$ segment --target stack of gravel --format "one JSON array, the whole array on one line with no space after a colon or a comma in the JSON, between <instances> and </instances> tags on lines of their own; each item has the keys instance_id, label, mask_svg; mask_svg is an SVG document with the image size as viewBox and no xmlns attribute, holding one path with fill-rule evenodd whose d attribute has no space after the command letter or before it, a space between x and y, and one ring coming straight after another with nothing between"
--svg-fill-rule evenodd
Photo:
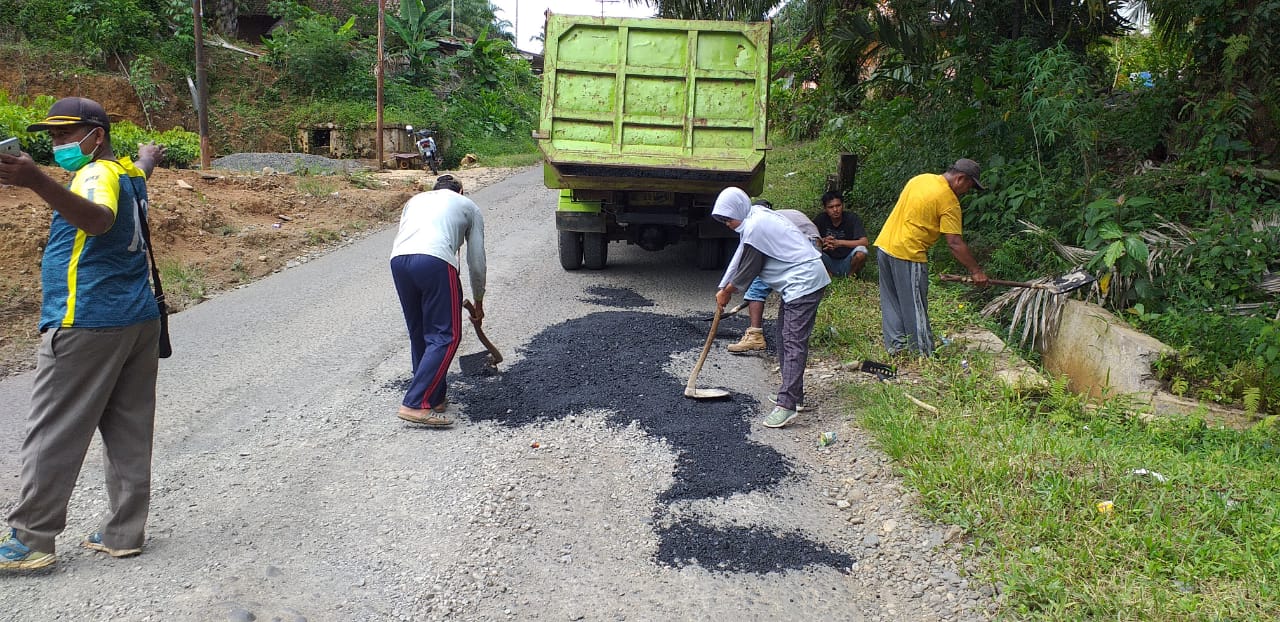
<instances>
[{"instance_id":1,"label":"stack of gravel","mask_svg":"<svg viewBox=\"0 0 1280 622\"><path fill-rule=\"evenodd\" d=\"M368 167L355 160L337 160L316 155L300 153L237 153L216 159L211 162L212 168L251 172L264 172L264 168L279 173L289 174L304 171L315 174L332 174L367 169Z\"/></svg>"}]
</instances>

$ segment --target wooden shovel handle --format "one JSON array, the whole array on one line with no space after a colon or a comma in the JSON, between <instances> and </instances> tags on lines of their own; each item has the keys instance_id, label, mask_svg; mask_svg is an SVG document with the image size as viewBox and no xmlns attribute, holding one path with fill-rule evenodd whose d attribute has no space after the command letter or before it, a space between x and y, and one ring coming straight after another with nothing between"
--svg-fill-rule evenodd
<instances>
[{"instance_id":1,"label":"wooden shovel handle","mask_svg":"<svg viewBox=\"0 0 1280 622\"><path fill-rule=\"evenodd\" d=\"M473 325L478 339L490 353L492 359L491 364L496 365L504 359L501 354L491 341L487 338L479 324L476 324L473 320ZM475 308L471 301L464 299L463 306L474 319L475 316Z\"/></svg>"},{"instance_id":2,"label":"wooden shovel handle","mask_svg":"<svg viewBox=\"0 0 1280 622\"><path fill-rule=\"evenodd\" d=\"M718 329L718 325L722 316L723 307L717 305L715 314L713 318L710 330L700 355L691 373L686 386L686 395L695 391L695 387L696 379L706 359Z\"/></svg>"},{"instance_id":3,"label":"wooden shovel handle","mask_svg":"<svg viewBox=\"0 0 1280 622\"><path fill-rule=\"evenodd\" d=\"M994 279L987 279L990 284L995 285L1039 289L1051 289L1046 285L1041 283L1019 282ZM973 283L972 277L968 276L945 274L941 274L939 277L941 281L950 282Z\"/></svg>"}]
</instances>

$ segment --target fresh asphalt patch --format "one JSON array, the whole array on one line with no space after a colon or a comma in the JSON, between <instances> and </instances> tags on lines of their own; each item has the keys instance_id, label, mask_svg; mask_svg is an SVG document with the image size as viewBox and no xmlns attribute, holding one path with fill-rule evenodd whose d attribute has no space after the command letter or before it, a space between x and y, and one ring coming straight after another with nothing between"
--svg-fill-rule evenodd
<instances>
[{"instance_id":1,"label":"fresh asphalt patch","mask_svg":"<svg viewBox=\"0 0 1280 622\"><path fill-rule=\"evenodd\" d=\"M631 309L655 306L655 303L630 289L601 286L591 286L584 291L589 297L578 297L581 301L596 305L616 308Z\"/></svg>"},{"instance_id":2,"label":"fresh asphalt patch","mask_svg":"<svg viewBox=\"0 0 1280 622\"><path fill-rule=\"evenodd\" d=\"M682 520L669 527L658 530L659 542L656 558L660 563L675 567L697 564L712 570L761 574L799 568L808 565L825 565L847 573L855 560L851 557L810 541L802 534L795 532L780 534L761 528L737 526L719 527L689 520Z\"/></svg>"},{"instance_id":3,"label":"fresh asphalt patch","mask_svg":"<svg viewBox=\"0 0 1280 622\"><path fill-rule=\"evenodd\" d=\"M735 392L728 401L698 401L683 397L684 381L663 369L674 354L699 347L705 338L705 322L638 311L604 311L551 326L530 340L520 361L492 377L454 378L450 399L463 404L466 419L491 422L516 428L592 410L608 410L610 422L624 428L634 423L650 435L667 441L676 456L673 486L659 495L653 521L660 540L656 562L676 567L695 563L711 571L767 573L822 564L846 573L855 560L797 532L783 533L767 527L722 526L690 520L686 511L674 521L668 510L676 502L730 498L735 495L770 491L795 472L789 459L773 448L750 439L751 420L758 415L759 405L753 397ZM653 304L630 290L591 288L607 307L620 300Z\"/></svg>"}]
</instances>

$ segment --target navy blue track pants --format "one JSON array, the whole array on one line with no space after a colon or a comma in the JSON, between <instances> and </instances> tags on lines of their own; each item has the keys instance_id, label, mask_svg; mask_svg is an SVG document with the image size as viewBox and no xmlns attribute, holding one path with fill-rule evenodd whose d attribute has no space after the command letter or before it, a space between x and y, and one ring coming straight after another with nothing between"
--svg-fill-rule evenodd
<instances>
[{"instance_id":1,"label":"navy blue track pants","mask_svg":"<svg viewBox=\"0 0 1280 622\"><path fill-rule=\"evenodd\" d=\"M427 409L443 403L447 394L446 375L459 346L462 331L461 314L462 289L457 269L444 260L428 255L415 254L398 256L391 258L391 271L410 338L413 378L402 404L410 408Z\"/></svg>"}]
</instances>

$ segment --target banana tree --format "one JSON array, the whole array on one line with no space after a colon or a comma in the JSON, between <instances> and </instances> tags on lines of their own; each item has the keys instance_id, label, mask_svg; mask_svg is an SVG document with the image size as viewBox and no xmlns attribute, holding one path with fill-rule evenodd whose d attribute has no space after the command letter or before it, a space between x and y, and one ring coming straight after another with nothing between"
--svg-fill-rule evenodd
<instances>
[{"instance_id":1,"label":"banana tree","mask_svg":"<svg viewBox=\"0 0 1280 622\"><path fill-rule=\"evenodd\" d=\"M447 7L441 7L427 12L422 0L401 0L399 16L389 14L385 16L386 27L395 35L399 42L389 44L389 56L406 59L412 74L418 76L423 75L431 65L436 50L441 46L436 39L448 32Z\"/></svg>"}]
</instances>

